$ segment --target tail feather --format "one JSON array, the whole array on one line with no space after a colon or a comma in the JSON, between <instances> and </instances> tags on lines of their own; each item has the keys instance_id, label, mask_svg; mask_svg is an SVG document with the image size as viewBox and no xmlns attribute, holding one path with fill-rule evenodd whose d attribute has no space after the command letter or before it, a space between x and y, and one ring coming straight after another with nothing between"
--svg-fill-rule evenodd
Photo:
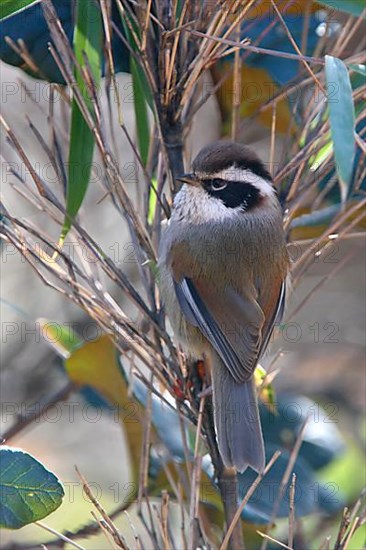
<instances>
[{"instance_id":1,"label":"tail feather","mask_svg":"<svg viewBox=\"0 0 366 550\"><path fill-rule=\"evenodd\" d=\"M238 472L244 472L248 466L259 472L263 471L265 463L264 445L254 384L253 380L244 383L238 384L217 355L213 361L211 372L213 388L214 421L219 450L224 463L226 467L235 467Z\"/></svg>"}]
</instances>

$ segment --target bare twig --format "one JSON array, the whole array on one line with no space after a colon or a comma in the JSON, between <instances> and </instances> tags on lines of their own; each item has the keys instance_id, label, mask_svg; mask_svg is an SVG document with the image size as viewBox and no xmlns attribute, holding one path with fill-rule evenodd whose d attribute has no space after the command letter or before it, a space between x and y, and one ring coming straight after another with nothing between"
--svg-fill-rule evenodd
<instances>
[{"instance_id":1,"label":"bare twig","mask_svg":"<svg viewBox=\"0 0 366 550\"><path fill-rule=\"evenodd\" d=\"M250 487L242 500L226 533L222 543L219 550L226 550L228 546L229 541L233 531L240 518L241 514L249 500L257 488L263 478L268 472L279 457L282 453L280 451L276 451L266 466L263 472L259 474Z\"/></svg>"},{"instance_id":2,"label":"bare twig","mask_svg":"<svg viewBox=\"0 0 366 550\"><path fill-rule=\"evenodd\" d=\"M304 432L310 416L307 416L302 425L300 429L294 446L291 452L288 463L282 478L280 484L277 497L274 503L270 521L270 524L273 525L277 516L279 510L280 504L282 499L288 482L296 460L303 440ZM266 550L268 542L268 539L264 539L260 550Z\"/></svg>"},{"instance_id":3,"label":"bare twig","mask_svg":"<svg viewBox=\"0 0 366 550\"><path fill-rule=\"evenodd\" d=\"M197 36L223 44L244 50L250 51L259 54L263 54L286 59L291 59L319 65L324 65L325 61L319 58L315 58L307 56L300 54L295 54L253 46L247 43L242 43L238 44L234 41L226 39L221 38L216 36L210 36L204 33L190 29L181 29L196 36Z\"/></svg>"},{"instance_id":4,"label":"bare twig","mask_svg":"<svg viewBox=\"0 0 366 550\"><path fill-rule=\"evenodd\" d=\"M58 539L63 541L78 549L79 550L85 550L85 548L81 546L72 540L68 537L60 533L56 530L48 526L42 522L40 521L36 521L35 524L36 525L45 530L58 537Z\"/></svg>"},{"instance_id":5,"label":"bare twig","mask_svg":"<svg viewBox=\"0 0 366 550\"><path fill-rule=\"evenodd\" d=\"M124 550L129 550L122 536L116 527L108 514L107 514L102 506L93 494L86 480L77 467L76 465L75 468L76 472L82 483L84 491L86 495L90 500L96 509L102 517L109 532L112 536L114 541L118 546Z\"/></svg>"},{"instance_id":6,"label":"bare twig","mask_svg":"<svg viewBox=\"0 0 366 550\"><path fill-rule=\"evenodd\" d=\"M272 542L278 545L283 548L287 549L288 550L293 550L292 547L289 546L277 540L269 535L258 530L257 531L257 532L264 540Z\"/></svg>"},{"instance_id":7,"label":"bare twig","mask_svg":"<svg viewBox=\"0 0 366 550\"><path fill-rule=\"evenodd\" d=\"M241 78L242 78L241 74L240 51L238 48L235 52L234 63L233 94L232 117L232 127L231 134L232 140L236 141L238 136L239 118L240 114L241 98ZM236 35L238 42L240 41L240 27L238 24Z\"/></svg>"},{"instance_id":8,"label":"bare twig","mask_svg":"<svg viewBox=\"0 0 366 550\"><path fill-rule=\"evenodd\" d=\"M48 409L52 407L57 403L68 398L70 394L76 389L75 385L70 381L68 384L56 393L39 402L32 413L16 418L14 425L5 431L1 437L6 441L8 441L15 437L25 429L30 427L46 413Z\"/></svg>"},{"instance_id":9,"label":"bare twig","mask_svg":"<svg viewBox=\"0 0 366 550\"><path fill-rule=\"evenodd\" d=\"M310 67L307 61L301 51L301 50L294 39L285 22L281 13L276 4L274 0L271 1L272 6L276 14L285 30L288 37L299 57L299 59L303 64L306 70L319 88L324 94L326 93L324 88Z\"/></svg>"},{"instance_id":10,"label":"bare twig","mask_svg":"<svg viewBox=\"0 0 366 550\"><path fill-rule=\"evenodd\" d=\"M205 404L205 397L201 397L200 403L196 433L194 456L194 463L192 475L190 505L190 521L188 545L189 548L196 548L199 544L199 539L200 531L198 523L199 497L201 472L202 458L199 454L199 448L204 408Z\"/></svg>"},{"instance_id":11,"label":"bare twig","mask_svg":"<svg viewBox=\"0 0 366 550\"><path fill-rule=\"evenodd\" d=\"M296 479L296 475L294 472L292 475L292 479L290 487L289 504L289 526L288 541L288 545L291 549L293 546L295 527L295 493Z\"/></svg>"}]
</instances>

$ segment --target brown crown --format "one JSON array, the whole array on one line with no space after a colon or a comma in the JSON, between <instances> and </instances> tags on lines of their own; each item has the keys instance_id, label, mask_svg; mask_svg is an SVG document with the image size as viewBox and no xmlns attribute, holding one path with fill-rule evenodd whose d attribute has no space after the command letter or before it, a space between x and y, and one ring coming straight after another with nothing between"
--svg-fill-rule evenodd
<instances>
[{"instance_id":1,"label":"brown crown","mask_svg":"<svg viewBox=\"0 0 366 550\"><path fill-rule=\"evenodd\" d=\"M249 169L255 174L272 182L272 178L264 164L252 150L241 144L230 141L218 141L204 147L195 158L192 164L192 168L194 172L203 172L211 174L224 170L232 166L243 169Z\"/></svg>"}]
</instances>

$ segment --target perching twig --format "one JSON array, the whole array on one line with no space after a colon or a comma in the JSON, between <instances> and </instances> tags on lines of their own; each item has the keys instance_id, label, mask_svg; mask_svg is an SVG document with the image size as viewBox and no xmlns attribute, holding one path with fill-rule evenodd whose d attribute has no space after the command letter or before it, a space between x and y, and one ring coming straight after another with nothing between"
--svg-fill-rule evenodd
<instances>
[{"instance_id":1,"label":"perching twig","mask_svg":"<svg viewBox=\"0 0 366 550\"><path fill-rule=\"evenodd\" d=\"M281 454L281 451L276 451L266 466L263 472L258 475L248 490L237 509L231 523L228 528L222 543L219 550L226 550L228 546L230 538L240 518L241 514L249 500L257 488L263 478L268 472L272 467Z\"/></svg>"}]
</instances>

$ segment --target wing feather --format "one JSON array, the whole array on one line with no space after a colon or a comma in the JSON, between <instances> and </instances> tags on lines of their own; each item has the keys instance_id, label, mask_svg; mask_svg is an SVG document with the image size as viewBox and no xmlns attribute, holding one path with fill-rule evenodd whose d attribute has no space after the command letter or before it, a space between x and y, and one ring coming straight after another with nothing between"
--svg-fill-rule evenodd
<instances>
[{"instance_id":1,"label":"wing feather","mask_svg":"<svg viewBox=\"0 0 366 550\"><path fill-rule=\"evenodd\" d=\"M275 323L280 323L283 317L285 305L286 295L286 284L284 280L281 284L278 298L275 306L273 310L273 314L269 321L270 322L266 322L262 335L262 341L258 359L262 356L266 349L274 327Z\"/></svg>"},{"instance_id":2,"label":"wing feather","mask_svg":"<svg viewBox=\"0 0 366 550\"><path fill-rule=\"evenodd\" d=\"M199 328L217 352L235 380L240 383L250 379L258 360L262 339L261 332L264 322L264 314L255 299L244 297L233 290L229 289L222 293L214 293L204 281L195 281L185 276L180 282L175 281L175 289L178 301L188 322Z\"/></svg>"}]
</instances>

